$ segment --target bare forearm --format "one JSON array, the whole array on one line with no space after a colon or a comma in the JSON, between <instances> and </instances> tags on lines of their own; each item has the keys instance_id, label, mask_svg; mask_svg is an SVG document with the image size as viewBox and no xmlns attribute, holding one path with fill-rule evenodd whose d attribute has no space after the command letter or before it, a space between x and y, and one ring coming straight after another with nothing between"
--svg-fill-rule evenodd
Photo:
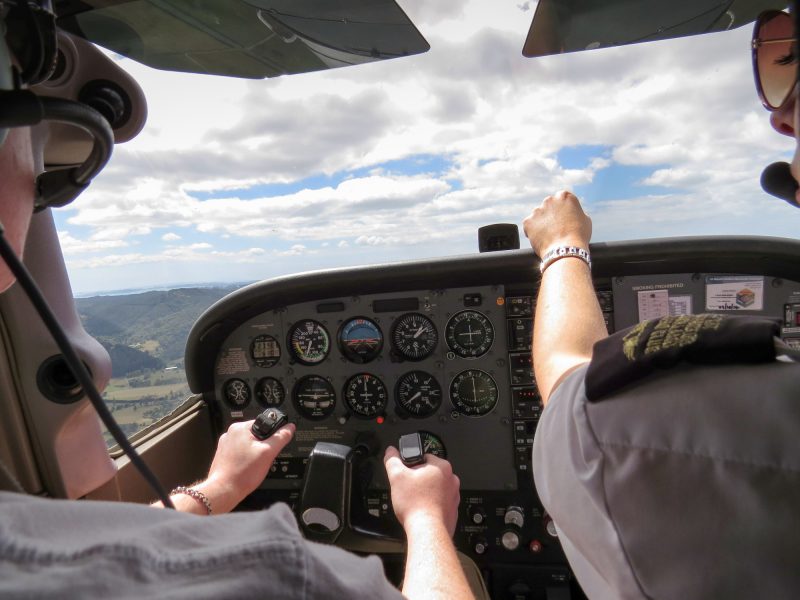
<instances>
[{"instance_id":1,"label":"bare forearm","mask_svg":"<svg viewBox=\"0 0 800 600\"><path fill-rule=\"evenodd\" d=\"M576 366L590 360L594 343L608 335L595 292L589 268L583 261L575 258L564 258L550 265L542 276L534 323L533 348L533 358L536 380L545 405L554 387L565 374Z\"/></svg>"},{"instance_id":2,"label":"bare forearm","mask_svg":"<svg viewBox=\"0 0 800 600\"><path fill-rule=\"evenodd\" d=\"M408 550L405 576L402 589L404 596L410 600L449 600L458 599L470 600L474 598L459 561L452 541L443 523L435 519L417 519L405 524L408 543Z\"/></svg>"}]
</instances>

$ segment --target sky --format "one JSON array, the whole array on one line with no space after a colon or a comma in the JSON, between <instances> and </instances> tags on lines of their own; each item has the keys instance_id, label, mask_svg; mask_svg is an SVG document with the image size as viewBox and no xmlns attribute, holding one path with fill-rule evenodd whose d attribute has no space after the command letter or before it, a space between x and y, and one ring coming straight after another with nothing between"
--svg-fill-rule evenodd
<instances>
[{"instance_id":1,"label":"sky","mask_svg":"<svg viewBox=\"0 0 800 600\"><path fill-rule=\"evenodd\" d=\"M800 212L762 192L757 179L765 164L790 158L794 141L774 133L753 88L749 48L750 27L698 37L534 59L520 55L536 3L480 0L399 0L400 5L432 46L426 54L328 71L262 80L245 80L155 71L127 59L116 59L141 85L148 100L148 122L137 138L117 147L109 165L78 200L54 214L74 293L81 295L123 289L143 289L207 283L252 281L312 270L477 252L477 229L485 224L520 223L543 198L563 188L575 191L593 221L593 242L687 235L764 235L799 237Z\"/></svg>"}]
</instances>

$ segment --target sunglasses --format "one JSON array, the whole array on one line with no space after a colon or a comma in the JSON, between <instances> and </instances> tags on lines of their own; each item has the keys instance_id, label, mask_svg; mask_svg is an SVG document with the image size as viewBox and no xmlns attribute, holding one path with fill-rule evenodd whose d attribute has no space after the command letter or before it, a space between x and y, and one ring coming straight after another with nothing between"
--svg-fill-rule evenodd
<instances>
[{"instance_id":1,"label":"sunglasses","mask_svg":"<svg viewBox=\"0 0 800 600\"><path fill-rule=\"evenodd\" d=\"M792 93L798 77L794 23L794 17L788 13L775 10L762 12L755 24L752 40L752 55L755 83L761 102L767 110L774 111L781 107Z\"/></svg>"}]
</instances>

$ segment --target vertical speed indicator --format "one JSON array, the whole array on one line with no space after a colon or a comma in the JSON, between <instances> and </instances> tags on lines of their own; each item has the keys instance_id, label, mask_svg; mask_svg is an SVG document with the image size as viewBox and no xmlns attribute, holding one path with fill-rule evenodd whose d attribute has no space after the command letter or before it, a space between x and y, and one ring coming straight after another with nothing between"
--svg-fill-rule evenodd
<instances>
[{"instance_id":1,"label":"vertical speed indicator","mask_svg":"<svg viewBox=\"0 0 800 600\"><path fill-rule=\"evenodd\" d=\"M395 393L398 405L415 417L422 418L427 417L435 413L441 405L442 393L441 387L434 376L424 371L412 371L401 376L398 380Z\"/></svg>"}]
</instances>

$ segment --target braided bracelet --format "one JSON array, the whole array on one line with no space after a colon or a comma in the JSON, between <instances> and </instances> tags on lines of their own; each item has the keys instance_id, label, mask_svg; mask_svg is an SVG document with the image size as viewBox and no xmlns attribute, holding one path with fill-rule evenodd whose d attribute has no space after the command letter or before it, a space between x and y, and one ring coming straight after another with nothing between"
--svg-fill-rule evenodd
<instances>
[{"instance_id":1,"label":"braided bracelet","mask_svg":"<svg viewBox=\"0 0 800 600\"><path fill-rule=\"evenodd\" d=\"M560 246L547 251L541 259L540 268L540 273L543 273L553 263L563 258L572 257L578 258L582 260L591 268L591 260L589 252L585 249L574 246Z\"/></svg>"},{"instance_id":2,"label":"braided bracelet","mask_svg":"<svg viewBox=\"0 0 800 600\"><path fill-rule=\"evenodd\" d=\"M206 508L208 516L212 514L212 509L210 501L205 494L195 489L182 486L178 486L171 491L170 495L182 494L187 495L199 502Z\"/></svg>"}]
</instances>

